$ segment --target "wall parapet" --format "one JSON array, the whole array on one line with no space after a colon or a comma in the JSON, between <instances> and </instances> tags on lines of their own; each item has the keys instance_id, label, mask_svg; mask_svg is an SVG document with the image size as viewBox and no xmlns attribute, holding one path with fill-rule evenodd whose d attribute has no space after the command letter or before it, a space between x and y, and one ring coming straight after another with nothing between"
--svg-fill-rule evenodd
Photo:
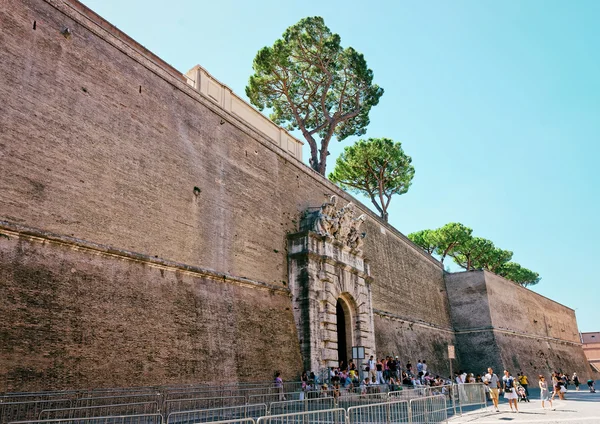
<instances>
[{"instance_id":1,"label":"wall parapet","mask_svg":"<svg viewBox=\"0 0 600 424\"><path fill-rule=\"evenodd\" d=\"M286 130L273 122L236 94L226 85L219 81L210 74L202 66L196 65L186 73L187 81L190 85L203 95L218 105L227 112L233 114L259 131L266 136L274 143L289 154L302 161L302 141L294 137Z\"/></svg>"}]
</instances>

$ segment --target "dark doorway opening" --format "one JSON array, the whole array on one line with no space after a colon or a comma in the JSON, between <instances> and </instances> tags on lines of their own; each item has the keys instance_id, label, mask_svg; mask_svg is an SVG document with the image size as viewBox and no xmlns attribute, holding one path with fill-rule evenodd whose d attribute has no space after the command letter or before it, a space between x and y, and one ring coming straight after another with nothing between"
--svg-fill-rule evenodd
<instances>
[{"instance_id":1,"label":"dark doorway opening","mask_svg":"<svg viewBox=\"0 0 600 424\"><path fill-rule=\"evenodd\" d=\"M347 343L346 326L346 318L344 310L342 304L338 298L336 305L337 329L338 355L338 359L339 363L345 365L343 366L348 366L348 359L347 355L348 349Z\"/></svg>"}]
</instances>

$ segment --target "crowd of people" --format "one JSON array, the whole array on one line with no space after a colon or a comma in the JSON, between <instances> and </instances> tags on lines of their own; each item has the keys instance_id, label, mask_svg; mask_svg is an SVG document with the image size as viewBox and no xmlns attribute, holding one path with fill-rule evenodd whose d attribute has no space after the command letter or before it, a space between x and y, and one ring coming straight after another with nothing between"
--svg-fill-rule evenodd
<instances>
[{"instance_id":1,"label":"crowd of people","mask_svg":"<svg viewBox=\"0 0 600 424\"><path fill-rule=\"evenodd\" d=\"M508 400L511 411L518 413L517 401L524 401L529 402L529 378L522 372L518 373L515 379L508 370L504 370L504 374L501 380L494 372L492 368L488 368L488 373L480 380L486 385L486 391L493 403L496 412L499 412L498 403L500 393L504 392L504 398ZM565 399L564 395L567 391L570 383L574 384L579 392L580 380L575 372L570 379L567 373L553 372L551 377L552 382L550 387L544 375L538 375L538 385L540 389L540 397L542 408L546 408L546 401L554 411L552 403L557 395L561 401ZM590 392L595 393L594 381L591 378L587 383Z\"/></svg>"},{"instance_id":2,"label":"crowd of people","mask_svg":"<svg viewBox=\"0 0 600 424\"><path fill-rule=\"evenodd\" d=\"M503 394L504 398L508 400L511 411L518 412L517 402L529 402L529 378L521 371L515 377L506 369L500 379L490 367L484 375L469 373L460 370L454 373L453 378L433 374L429 368L426 360L418 360L415 366L409 361L405 364L400 363L398 356L389 356L377 360L371 355L363 368L363 373L361 378L360 367L351 359L347 364L341 363L339 367L332 367L322 381L313 373L304 372L301 378L303 392L321 396L339 396L342 390L363 394L385 391L401 390L403 386L415 388L422 387L440 387L440 393L449 393L446 385L457 384L460 392L460 385L471 383L484 383L488 397L493 403L495 410L499 412L498 405L499 396ZM570 377L565 373L553 372L550 385L542 375L538 375L538 385L543 409L548 404L552 408L552 402L557 395L561 400L571 384L579 391L581 382L576 372ZM589 392L595 392L594 381L588 380ZM281 379L275 382L281 388Z\"/></svg>"}]
</instances>

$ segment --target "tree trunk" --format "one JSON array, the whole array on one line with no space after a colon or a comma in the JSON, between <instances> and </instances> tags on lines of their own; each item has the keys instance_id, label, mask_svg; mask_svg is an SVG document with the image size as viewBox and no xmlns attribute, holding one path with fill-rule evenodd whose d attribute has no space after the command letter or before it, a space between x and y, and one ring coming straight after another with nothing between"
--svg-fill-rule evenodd
<instances>
[{"instance_id":1,"label":"tree trunk","mask_svg":"<svg viewBox=\"0 0 600 424\"><path fill-rule=\"evenodd\" d=\"M387 211L383 211L381 214L381 218L386 222L388 222L388 218L389 214L388 215Z\"/></svg>"}]
</instances>

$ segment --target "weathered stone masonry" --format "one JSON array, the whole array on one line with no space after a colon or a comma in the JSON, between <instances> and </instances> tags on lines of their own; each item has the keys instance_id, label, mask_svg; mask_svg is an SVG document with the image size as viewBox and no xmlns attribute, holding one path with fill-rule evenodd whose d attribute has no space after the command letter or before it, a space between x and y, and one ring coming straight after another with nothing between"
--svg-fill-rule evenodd
<instances>
[{"instance_id":1,"label":"weathered stone masonry","mask_svg":"<svg viewBox=\"0 0 600 424\"><path fill-rule=\"evenodd\" d=\"M371 307L357 306L358 316L372 315L352 324L377 355L398 354L405 358L427 357L431 369L446 372L445 346L456 341L447 292L454 290L439 264L346 193L300 162L299 141L246 109L242 101L198 66L184 76L75 0L5 0L0 7L0 234L0 270L0 380L11 390L148 384L222 380L222 372L211 365L216 357L225 361L229 381L271 379L272 371L279 368L287 379L296 377L307 364L306 342L296 309L294 261L306 261L309 270L326 278L315 278L314 294L330 288L321 307L323 328L314 343L324 343L319 354L323 366L330 363L335 346L328 312L333 298L355 291L352 300L371 298ZM342 203L355 202L357 213L367 215L361 231L367 232L361 256L370 266L360 269L358 257L347 256L351 263L314 252L345 250L305 231L306 251L291 253L303 211L320 205L334 193ZM564 355L550 360L559 365ZM578 346L568 347L575 357ZM574 323L574 315L564 315Z\"/></svg>"}]
</instances>

